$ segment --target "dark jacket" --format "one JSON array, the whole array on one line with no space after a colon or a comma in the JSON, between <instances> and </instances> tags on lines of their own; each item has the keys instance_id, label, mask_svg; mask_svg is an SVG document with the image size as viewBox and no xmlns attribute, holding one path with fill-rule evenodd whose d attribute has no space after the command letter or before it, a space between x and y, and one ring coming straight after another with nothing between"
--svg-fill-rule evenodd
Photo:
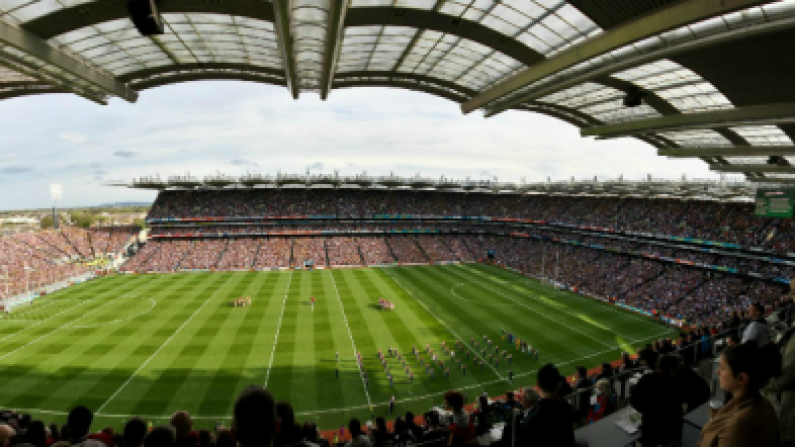
<instances>
[{"instance_id":1,"label":"dark jacket","mask_svg":"<svg viewBox=\"0 0 795 447\"><path fill-rule=\"evenodd\" d=\"M644 445L667 444L681 439L683 413L681 403L680 393L673 378L660 372L653 372L644 375L633 389L630 397L632 407L642 414L640 442Z\"/></svg>"},{"instance_id":2,"label":"dark jacket","mask_svg":"<svg viewBox=\"0 0 795 447\"><path fill-rule=\"evenodd\" d=\"M574 443L574 432L571 418L572 410L569 404L561 399L541 399L535 407L531 410L520 424L523 443L517 447L541 446L546 447L571 447Z\"/></svg>"},{"instance_id":3,"label":"dark jacket","mask_svg":"<svg viewBox=\"0 0 795 447\"><path fill-rule=\"evenodd\" d=\"M575 392L580 392L575 398L577 417L583 417L588 414L590 407L591 393L584 390L588 389L592 386L592 382L586 378L581 378L576 384L574 388Z\"/></svg>"},{"instance_id":4,"label":"dark jacket","mask_svg":"<svg viewBox=\"0 0 795 447\"><path fill-rule=\"evenodd\" d=\"M701 376L690 368L683 366L679 366L674 373L674 378L676 386L680 393L682 403L686 405L686 412L692 411L709 400L711 393L709 385Z\"/></svg>"}]
</instances>

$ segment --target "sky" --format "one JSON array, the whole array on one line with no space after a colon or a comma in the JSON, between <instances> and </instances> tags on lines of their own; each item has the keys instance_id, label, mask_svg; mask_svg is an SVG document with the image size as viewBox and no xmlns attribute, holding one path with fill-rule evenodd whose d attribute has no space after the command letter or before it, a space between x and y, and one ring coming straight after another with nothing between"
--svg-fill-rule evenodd
<instances>
[{"instance_id":1,"label":"sky","mask_svg":"<svg viewBox=\"0 0 795 447\"><path fill-rule=\"evenodd\" d=\"M651 174L656 178L717 178L701 160L674 160L657 156L654 147L632 138L600 141L580 137L578 128L556 118L530 112L506 112L486 120L479 111L463 116L457 103L430 95L401 89L364 88L333 90L325 102L317 94L305 93L295 102L284 87L232 81L201 81L143 90L136 104L114 99L105 107L73 95L57 94L32 96L0 101L0 211L51 207L50 184L63 184L63 198L57 205L66 207L85 206L126 201L151 202L157 192L105 186L106 181L129 180L142 176L189 174L201 177L211 174L241 175L249 172L273 175L278 173L353 174L415 176L439 178L510 181L535 181L601 178L641 179Z\"/></svg>"}]
</instances>

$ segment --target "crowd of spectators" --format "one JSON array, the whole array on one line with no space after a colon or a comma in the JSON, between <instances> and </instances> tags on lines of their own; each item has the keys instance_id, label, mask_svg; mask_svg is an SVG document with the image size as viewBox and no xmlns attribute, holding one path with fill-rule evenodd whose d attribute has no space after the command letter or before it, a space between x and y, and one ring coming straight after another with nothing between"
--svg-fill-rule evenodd
<instances>
[{"instance_id":1,"label":"crowd of spectators","mask_svg":"<svg viewBox=\"0 0 795 447\"><path fill-rule=\"evenodd\" d=\"M15 296L27 291L32 290L84 274L92 270L92 267L81 264L78 260L91 260L95 254L105 253L92 248L92 232L79 228L67 227L61 230L52 230L36 232L20 232L0 237L0 299ZM129 238L132 233L132 227L125 227L114 230L115 238L111 241L120 245L120 240ZM106 249L111 239L106 240L96 238ZM127 235L124 239L121 235Z\"/></svg>"},{"instance_id":2,"label":"crowd of spectators","mask_svg":"<svg viewBox=\"0 0 795 447\"><path fill-rule=\"evenodd\" d=\"M252 238L233 238L228 240L226 249L219 260L215 268L221 270L235 270L248 269L253 268L257 253L260 247L260 240Z\"/></svg>"},{"instance_id":3,"label":"crowd of spectators","mask_svg":"<svg viewBox=\"0 0 795 447\"><path fill-rule=\"evenodd\" d=\"M437 262L455 260L455 256L450 250L445 242L443 237L437 236L422 236L415 239L422 251L428 258L432 262Z\"/></svg>"},{"instance_id":4,"label":"crowd of spectators","mask_svg":"<svg viewBox=\"0 0 795 447\"><path fill-rule=\"evenodd\" d=\"M254 267L268 268L279 267L289 267L292 257L292 247L293 239L282 237L261 238L261 243L254 262Z\"/></svg>"},{"instance_id":5,"label":"crowd of spectators","mask_svg":"<svg viewBox=\"0 0 795 447\"><path fill-rule=\"evenodd\" d=\"M783 219L767 219L754 217L751 203L671 199L572 197L533 195L504 195L425 191L264 189L224 191L165 191L159 195L150 213L150 218L168 218L309 216L364 217L378 215L453 216L484 216L500 218L522 218L567 225L580 225L608 231L626 231L703 239L765 248L778 251L795 251L795 239L791 221Z\"/></svg>"},{"instance_id":6,"label":"crowd of spectators","mask_svg":"<svg viewBox=\"0 0 795 447\"><path fill-rule=\"evenodd\" d=\"M386 239L387 243L398 262L405 263L427 263L431 261L428 258L418 244L417 239L409 236L395 236Z\"/></svg>"},{"instance_id":7,"label":"crowd of spectators","mask_svg":"<svg viewBox=\"0 0 795 447\"><path fill-rule=\"evenodd\" d=\"M292 263L294 267L302 267L306 265L323 266L327 266L326 257L326 249L324 241L325 238L319 237L299 237L293 239L293 252Z\"/></svg>"},{"instance_id":8,"label":"crowd of spectators","mask_svg":"<svg viewBox=\"0 0 795 447\"><path fill-rule=\"evenodd\" d=\"M328 264L331 266L349 266L364 265L357 238L353 237L330 237L325 240L328 256Z\"/></svg>"},{"instance_id":9,"label":"crowd of spectators","mask_svg":"<svg viewBox=\"0 0 795 447\"><path fill-rule=\"evenodd\" d=\"M396 262L395 256L392 253L384 237L370 236L358 237L358 240L362 256L366 265L378 265L391 264Z\"/></svg>"}]
</instances>

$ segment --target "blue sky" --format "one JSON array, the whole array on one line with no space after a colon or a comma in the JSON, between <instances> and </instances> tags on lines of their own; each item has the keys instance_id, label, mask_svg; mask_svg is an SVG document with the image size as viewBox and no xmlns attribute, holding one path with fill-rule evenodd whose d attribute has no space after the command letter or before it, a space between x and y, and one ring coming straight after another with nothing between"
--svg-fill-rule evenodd
<instances>
[{"instance_id":1,"label":"blue sky","mask_svg":"<svg viewBox=\"0 0 795 447\"><path fill-rule=\"evenodd\" d=\"M575 178L642 178L650 173L659 178L715 178L700 160L670 160L657 156L653 147L634 139L602 141L580 138L578 128L554 118L526 112L508 112L485 120L479 112L462 116L458 104L429 95L400 89L372 88L334 90L325 102L313 94L304 94L295 102L284 88L243 82L210 81L186 83L143 91L135 105L114 99L105 107L71 95L44 95L0 101L0 210L50 207L49 184L61 183L64 190L63 206L80 206L123 201L152 201L156 193L101 186L103 180L125 180L144 175L190 174L200 176L217 173L236 175L252 172L266 174L306 172L383 175L387 174L458 178L541 181Z\"/></svg>"}]
</instances>

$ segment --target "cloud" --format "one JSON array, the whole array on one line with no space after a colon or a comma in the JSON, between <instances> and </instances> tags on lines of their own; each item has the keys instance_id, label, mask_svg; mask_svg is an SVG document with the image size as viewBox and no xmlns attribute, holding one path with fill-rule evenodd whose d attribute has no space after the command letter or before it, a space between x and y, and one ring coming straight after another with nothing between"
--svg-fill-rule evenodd
<instances>
[{"instance_id":1,"label":"cloud","mask_svg":"<svg viewBox=\"0 0 795 447\"><path fill-rule=\"evenodd\" d=\"M306 167L307 170L323 170L324 165L320 162L316 162L312 164L311 164Z\"/></svg>"},{"instance_id":2,"label":"cloud","mask_svg":"<svg viewBox=\"0 0 795 447\"><path fill-rule=\"evenodd\" d=\"M32 171L34 168L27 166L8 166L6 167L0 168L0 174L18 174Z\"/></svg>"},{"instance_id":3,"label":"cloud","mask_svg":"<svg viewBox=\"0 0 795 447\"><path fill-rule=\"evenodd\" d=\"M257 163L253 161L240 158L237 158L230 161L229 164L235 166L258 166L258 164Z\"/></svg>"},{"instance_id":4,"label":"cloud","mask_svg":"<svg viewBox=\"0 0 795 447\"><path fill-rule=\"evenodd\" d=\"M87 137L82 134L71 132L65 132L59 134L59 138L65 141L73 143L82 143L87 141Z\"/></svg>"},{"instance_id":5,"label":"cloud","mask_svg":"<svg viewBox=\"0 0 795 447\"><path fill-rule=\"evenodd\" d=\"M113 153L114 156L125 158L130 158L135 157L138 153L139 152L127 150L118 150Z\"/></svg>"}]
</instances>

